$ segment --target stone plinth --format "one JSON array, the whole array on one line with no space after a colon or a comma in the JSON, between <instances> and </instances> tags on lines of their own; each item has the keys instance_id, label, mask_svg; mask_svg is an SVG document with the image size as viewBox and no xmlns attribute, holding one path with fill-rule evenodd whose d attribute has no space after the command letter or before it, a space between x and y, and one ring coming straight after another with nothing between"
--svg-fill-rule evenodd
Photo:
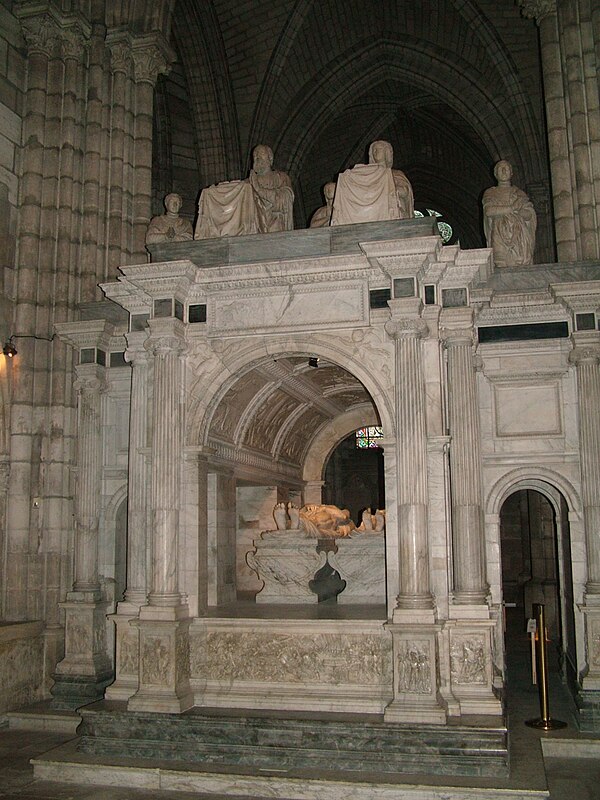
<instances>
[{"instance_id":1,"label":"stone plinth","mask_svg":"<svg viewBox=\"0 0 600 800\"><path fill-rule=\"evenodd\" d=\"M255 550L247 554L246 559L248 564L265 584L256 597L256 603L318 603L318 595L311 590L309 585L316 573L326 562L326 554L317 552L317 540L305 538L304 532L300 530L282 532L266 532L253 542Z\"/></svg>"}]
</instances>

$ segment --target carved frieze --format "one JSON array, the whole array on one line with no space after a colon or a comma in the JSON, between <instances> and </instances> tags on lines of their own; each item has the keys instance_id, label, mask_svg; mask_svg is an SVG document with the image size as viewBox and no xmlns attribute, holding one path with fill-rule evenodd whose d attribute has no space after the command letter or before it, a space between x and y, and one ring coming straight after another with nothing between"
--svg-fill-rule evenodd
<instances>
[{"instance_id":1,"label":"carved frieze","mask_svg":"<svg viewBox=\"0 0 600 800\"><path fill-rule=\"evenodd\" d=\"M119 655L119 671L121 674L136 675L138 671L139 660L138 643L138 636L133 633L125 633L120 640Z\"/></svg>"},{"instance_id":2,"label":"carved frieze","mask_svg":"<svg viewBox=\"0 0 600 800\"><path fill-rule=\"evenodd\" d=\"M211 680L325 684L386 685L391 682L391 644L390 639L371 635L333 634L294 634L233 631L208 631L206 638L198 636L191 637L192 677Z\"/></svg>"}]
</instances>

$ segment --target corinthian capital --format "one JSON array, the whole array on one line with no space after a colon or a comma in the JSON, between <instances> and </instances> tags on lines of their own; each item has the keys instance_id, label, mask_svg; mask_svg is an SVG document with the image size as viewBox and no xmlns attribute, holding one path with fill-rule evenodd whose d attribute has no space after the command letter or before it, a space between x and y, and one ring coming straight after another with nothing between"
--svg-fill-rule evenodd
<instances>
[{"instance_id":1,"label":"corinthian capital","mask_svg":"<svg viewBox=\"0 0 600 800\"><path fill-rule=\"evenodd\" d=\"M521 12L524 17L530 19L535 19L538 25L547 16L556 13L556 0L519 0L519 4L521 8Z\"/></svg>"},{"instance_id":2,"label":"corinthian capital","mask_svg":"<svg viewBox=\"0 0 600 800\"><path fill-rule=\"evenodd\" d=\"M396 318L388 321L385 325L385 330L392 339L417 338L425 337L430 332L427 324L422 318L408 317L404 318Z\"/></svg>"},{"instance_id":3,"label":"corinthian capital","mask_svg":"<svg viewBox=\"0 0 600 800\"><path fill-rule=\"evenodd\" d=\"M569 354L568 360L572 364L578 366L585 363L590 364L596 364L600 362L600 345L589 344L587 345L576 346Z\"/></svg>"},{"instance_id":4,"label":"corinthian capital","mask_svg":"<svg viewBox=\"0 0 600 800\"><path fill-rule=\"evenodd\" d=\"M125 40L120 40L109 44L111 60L111 66L114 73L121 72L127 74L130 70L132 59L131 44Z\"/></svg>"}]
</instances>

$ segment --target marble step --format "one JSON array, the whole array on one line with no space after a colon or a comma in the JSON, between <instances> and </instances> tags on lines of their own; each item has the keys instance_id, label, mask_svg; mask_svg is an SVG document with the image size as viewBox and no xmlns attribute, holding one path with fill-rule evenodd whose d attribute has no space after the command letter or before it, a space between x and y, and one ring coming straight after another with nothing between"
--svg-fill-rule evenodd
<instances>
[{"instance_id":1,"label":"marble step","mask_svg":"<svg viewBox=\"0 0 600 800\"><path fill-rule=\"evenodd\" d=\"M306 770L293 773L285 770L266 770L235 767L209 767L192 763L155 761L145 764L133 758L123 749L120 756L102 757L82 753L74 740L32 760L36 780L94 786L124 787L158 791L182 792L182 799L193 793L216 800L232 797L245 800L376 800L548 800L549 793L545 786L520 786L503 779L449 778L438 775L398 777L373 773L367 775L346 773L335 775Z\"/></svg>"},{"instance_id":2,"label":"marble step","mask_svg":"<svg viewBox=\"0 0 600 800\"><path fill-rule=\"evenodd\" d=\"M117 756L125 752L132 758L198 763L203 765L248 767L256 769L291 770L295 769L332 770L342 773L431 773L444 775L491 776L506 776L508 772L507 732L505 727L479 724L440 726L387 723L375 716L330 715L322 718L296 716L276 716L246 712L227 713L196 708L182 715L124 712L113 703L100 702L81 709L82 722L78 730L80 738L79 752L96 756Z\"/></svg>"}]
</instances>

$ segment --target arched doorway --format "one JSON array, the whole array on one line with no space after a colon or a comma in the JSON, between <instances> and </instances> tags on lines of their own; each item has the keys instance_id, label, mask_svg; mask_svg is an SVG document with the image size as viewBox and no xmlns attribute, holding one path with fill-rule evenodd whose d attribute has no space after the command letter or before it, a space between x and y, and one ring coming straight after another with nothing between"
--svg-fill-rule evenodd
<instances>
[{"instance_id":1,"label":"arched doorway","mask_svg":"<svg viewBox=\"0 0 600 800\"><path fill-rule=\"evenodd\" d=\"M500 512L500 529L502 592L506 611L506 645L509 656L511 648L526 629L526 621L533 616L533 607L537 602L544 605L551 654L558 659L558 667L565 678L573 678L577 672L577 659L575 637L574 596L570 530L567 504L563 495L555 488L540 481L519 484L504 500Z\"/></svg>"}]
</instances>

